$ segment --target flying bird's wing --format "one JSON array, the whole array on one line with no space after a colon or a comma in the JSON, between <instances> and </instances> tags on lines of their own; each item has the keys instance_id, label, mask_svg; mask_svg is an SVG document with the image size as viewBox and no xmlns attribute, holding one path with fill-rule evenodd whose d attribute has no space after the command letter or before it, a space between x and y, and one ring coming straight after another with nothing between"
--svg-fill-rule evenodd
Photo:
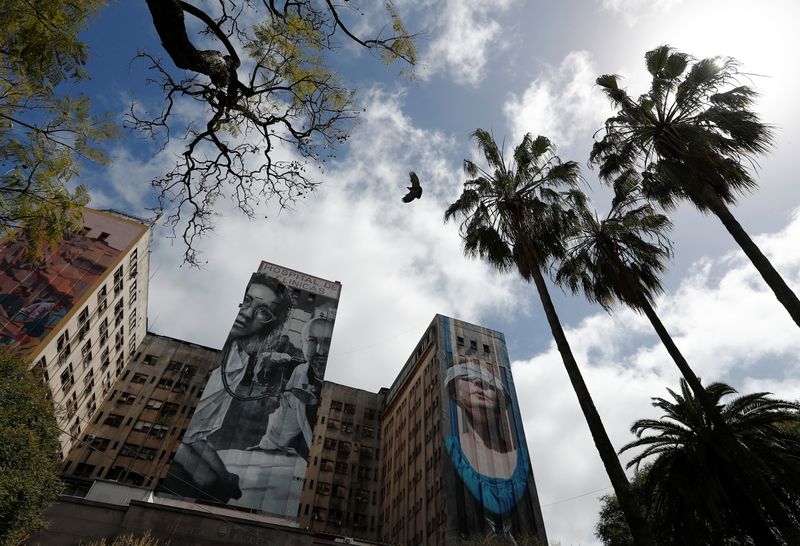
<instances>
[{"instance_id":1,"label":"flying bird's wing","mask_svg":"<svg viewBox=\"0 0 800 546\"><path fill-rule=\"evenodd\" d=\"M402 202L408 203L412 201L421 197L422 193L422 189L420 184L419 179L416 173L412 171L409 174L411 184L412 185L406 188L410 191L402 198Z\"/></svg>"}]
</instances>

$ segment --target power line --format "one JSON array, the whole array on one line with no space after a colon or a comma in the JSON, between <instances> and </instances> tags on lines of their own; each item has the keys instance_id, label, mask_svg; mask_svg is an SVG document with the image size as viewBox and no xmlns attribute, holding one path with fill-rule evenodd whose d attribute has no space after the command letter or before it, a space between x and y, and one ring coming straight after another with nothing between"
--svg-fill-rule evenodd
<instances>
[{"instance_id":1,"label":"power line","mask_svg":"<svg viewBox=\"0 0 800 546\"><path fill-rule=\"evenodd\" d=\"M541 506L544 508L551 506L584 497L589 495L598 493L599 492L608 490L612 488L611 486L607 486L602 488L591 491L571 497L552 502Z\"/></svg>"}]
</instances>

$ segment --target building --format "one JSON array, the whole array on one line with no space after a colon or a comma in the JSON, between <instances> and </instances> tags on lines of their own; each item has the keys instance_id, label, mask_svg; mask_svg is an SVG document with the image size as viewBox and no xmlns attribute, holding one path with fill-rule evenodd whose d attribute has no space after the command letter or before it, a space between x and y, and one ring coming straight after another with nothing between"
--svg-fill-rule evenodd
<instances>
[{"instance_id":1,"label":"building","mask_svg":"<svg viewBox=\"0 0 800 546\"><path fill-rule=\"evenodd\" d=\"M388 392L382 418L382 540L393 544L414 545L446 544L453 537L533 537L546 544L546 536L503 334L437 314Z\"/></svg>"},{"instance_id":2,"label":"building","mask_svg":"<svg viewBox=\"0 0 800 546\"><path fill-rule=\"evenodd\" d=\"M139 307L146 281L141 255L147 252L141 237L85 287L84 292L36 350L37 364L53 389L56 406L69 408L65 445L75 444L62 465L70 486L48 516L55 522L48 532L32 537L31 542L66 544L150 528L162 539L201 544L277 541L288 544L381 543L409 545L450 544L455 537L484 540L490 537L547 541L503 334L438 314L432 321L390 388L375 393L323 380L341 285L265 262L251 278L225 344L220 351L141 331L147 307ZM93 241L110 239L90 228L85 236Z\"/></svg>"},{"instance_id":3,"label":"building","mask_svg":"<svg viewBox=\"0 0 800 546\"><path fill-rule=\"evenodd\" d=\"M301 494L298 518L300 526L316 531L376 541L379 537L380 507L380 420L386 392L375 393L326 381L323 386L313 443L309 453L309 464L305 474L305 486Z\"/></svg>"},{"instance_id":4,"label":"building","mask_svg":"<svg viewBox=\"0 0 800 546\"><path fill-rule=\"evenodd\" d=\"M98 410L91 424L87 425L80 442L72 448L62 466L63 475L77 488L90 486L92 480L101 479L152 489L165 475L212 368L217 362L220 354L218 350L159 335L148 333Z\"/></svg>"},{"instance_id":5,"label":"building","mask_svg":"<svg viewBox=\"0 0 800 546\"><path fill-rule=\"evenodd\" d=\"M34 263L26 260L24 242L11 235L0 244L0 343L11 346L35 365L50 388L58 422L62 456L66 456L93 418L127 361L147 332L147 313L150 228L143 221L114 212L83 209L84 232L68 237L54 248L45 250L44 261Z\"/></svg>"}]
</instances>

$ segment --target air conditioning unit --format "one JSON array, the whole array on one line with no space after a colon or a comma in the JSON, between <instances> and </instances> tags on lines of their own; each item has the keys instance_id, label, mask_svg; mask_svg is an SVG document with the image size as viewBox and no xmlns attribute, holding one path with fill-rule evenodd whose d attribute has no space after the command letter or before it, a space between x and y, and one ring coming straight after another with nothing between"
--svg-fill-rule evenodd
<instances>
[{"instance_id":1,"label":"air conditioning unit","mask_svg":"<svg viewBox=\"0 0 800 546\"><path fill-rule=\"evenodd\" d=\"M354 541L353 538L349 537L344 537L344 541L343 539L344 544L353 544Z\"/></svg>"}]
</instances>

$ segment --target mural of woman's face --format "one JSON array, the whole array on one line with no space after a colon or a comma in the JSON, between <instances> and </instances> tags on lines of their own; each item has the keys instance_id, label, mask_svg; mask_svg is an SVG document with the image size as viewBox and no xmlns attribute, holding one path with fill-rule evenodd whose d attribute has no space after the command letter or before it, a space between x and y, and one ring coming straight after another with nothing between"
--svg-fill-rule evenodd
<instances>
[{"instance_id":1,"label":"mural of woman's face","mask_svg":"<svg viewBox=\"0 0 800 546\"><path fill-rule=\"evenodd\" d=\"M274 315L272 310L277 299L277 295L269 287L259 284L251 284L247 291L243 303L240 304L239 311L229 334L234 337L244 337L255 333L259 331L268 323L274 320Z\"/></svg>"},{"instance_id":2,"label":"mural of woman's face","mask_svg":"<svg viewBox=\"0 0 800 546\"><path fill-rule=\"evenodd\" d=\"M498 401L498 394L495 387L479 377L465 377L456 380L456 400L459 405L466 409L493 409L497 407Z\"/></svg>"}]
</instances>

